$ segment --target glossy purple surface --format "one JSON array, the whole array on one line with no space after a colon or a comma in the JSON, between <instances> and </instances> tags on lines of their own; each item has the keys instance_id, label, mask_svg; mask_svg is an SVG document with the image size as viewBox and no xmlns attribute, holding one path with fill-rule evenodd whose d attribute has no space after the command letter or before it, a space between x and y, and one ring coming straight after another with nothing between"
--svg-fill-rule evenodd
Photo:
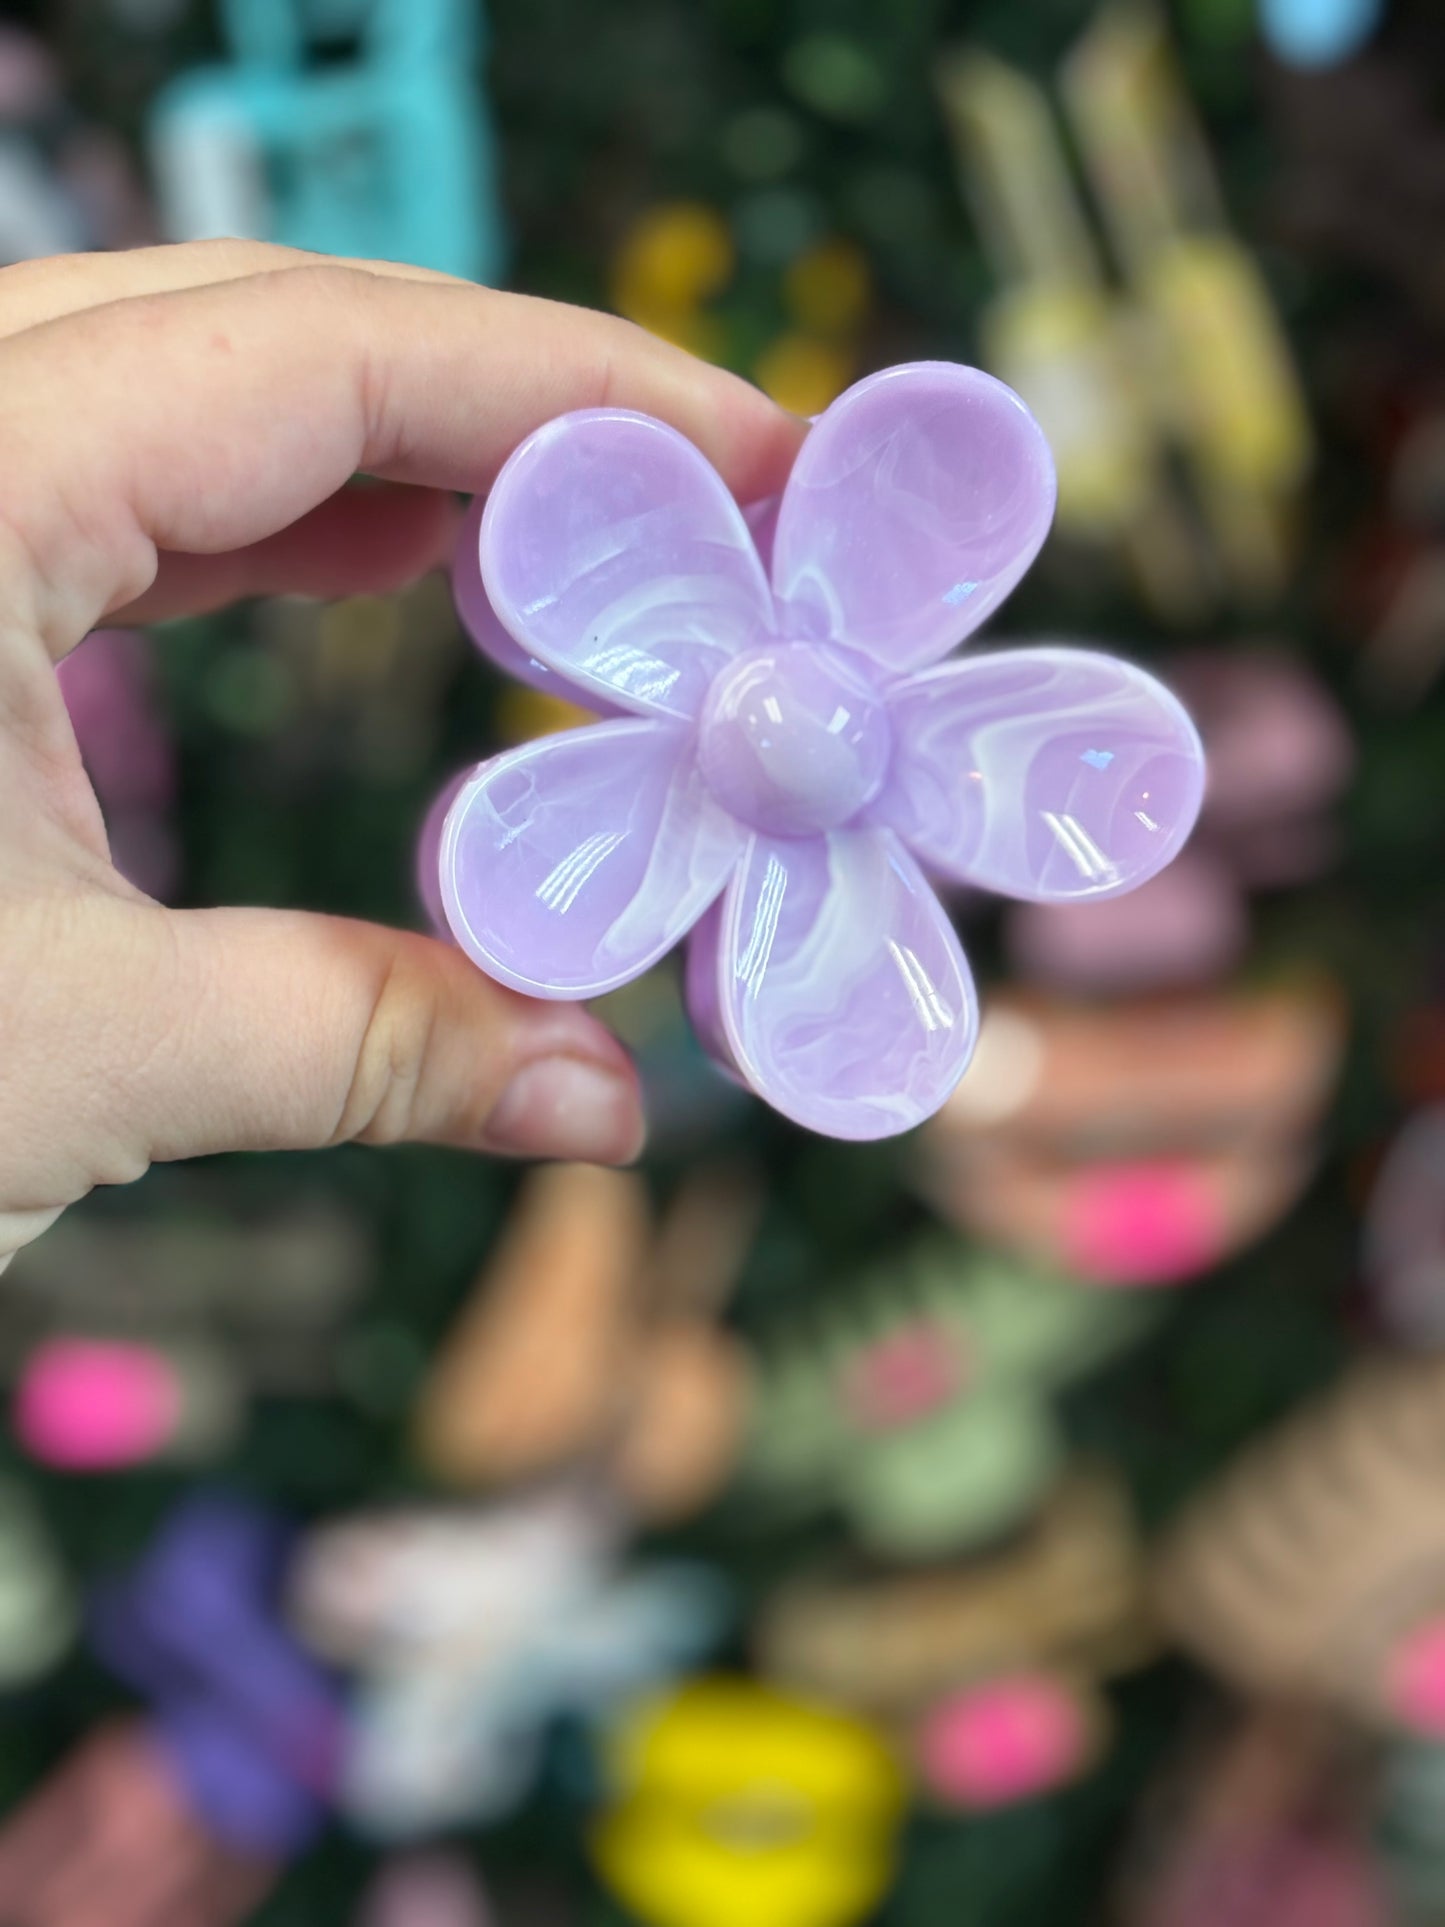
<instances>
[{"instance_id":1,"label":"glossy purple surface","mask_svg":"<svg viewBox=\"0 0 1445 1927\"><path fill-rule=\"evenodd\" d=\"M446 818L456 797L469 779L470 771L462 770L455 773L433 799L417 842L415 875L418 898L433 930L440 937L449 938L451 934L441 893L440 854Z\"/></svg>"},{"instance_id":2,"label":"glossy purple surface","mask_svg":"<svg viewBox=\"0 0 1445 1927\"><path fill-rule=\"evenodd\" d=\"M800 453L786 487L776 526L772 575L786 633L841 641L894 671L934 661L977 630L1020 580L1042 545L1052 520L1056 490L1053 460L1042 431L1016 393L980 370L939 363L892 368L860 381L821 416Z\"/></svg>"},{"instance_id":3,"label":"glossy purple surface","mask_svg":"<svg viewBox=\"0 0 1445 1927\"><path fill-rule=\"evenodd\" d=\"M1114 896L1135 888L1162 869L1180 850L1197 818L1204 790L1204 761L1199 739L1181 704L1153 678L1127 662L1091 651L1036 645L961 658L893 686L891 712L897 747L888 789L872 813L901 835L927 865L961 882L1017 899L1049 903Z\"/></svg>"},{"instance_id":4,"label":"glossy purple surface","mask_svg":"<svg viewBox=\"0 0 1445 1927\"><path fill-rule=\"evenodd\" d=\"M697 756L704 781L720 805L749 827L780 836L808 835L844 825L878 794L888 771L892 738L885 704L861 664L827 647L802 648L784 641L744 653L718 674L707 695L699 722Z\"/></svg>"},{"instance_id":5,"label":"glossy purple surface","mask_svg":"<svg viewBox=\"0 0 1445 1927\"><path fill-rule=\"evenodd\" d=\"M805 838L755 837L716 915L696 935L688 968L711 981L698 1028L710 1047L783 1113L809 1129L845 1138L876 1138L906 1130L938 1110L962 1075L977 1039L978 1009L972 978L950 921L908 854L890 832L862 829Z\"/></svg>"},{"instance_id":6,"label":"glossy purple surface","mask_svg":"<svg viewBox=\"0 0 1445 1927\"><path fill-rule=\"evenodd\" d=\"M489 975L535 997L591 998L630 980L675 946L721 889L746 844L747 831L718 805L699 773L689 730L631 719L570 731L526 744L481 766L463 787L446 819L441 852L441 893L447 919L459 944Z\"/></svg>"},{"instance_id":7,"label":"glossy purple surface","mask_svg":"<svg viewBox=\"0 0 1445 1927\"><path fill-rule=\"evenodd\" d=\"M765 572L742 513L701 453L670 426L625 411L587 410L548 424L520 446L499 476L482 519L481 571L493 608L516 641L592 698L601 697L635 713L689 720L696 716L713 676L731 657L774 633L774 607Z\"/></svg>"},{"instance_id":8,"label":"glossy purple surface","mask_svg":"<svg viewBox=\"0 0 1445 1927\"><path fill-rule=\"evenodd\" d=\"M533 687L555 694L562 687L561 679L514 640L494 610L482 578L480 554L481 526L487 498L479 494L469 503L458 532L452 567L453 596L459 619L479 652L502 672Z\"/></svg>"},{"instance_id":9,"label":"glossy purple surface","mask_svg":"<svg viewBox=\"0 0 1445 1927\"><path fill-rule=\"evenodd\" d=\"M440 843L441 902L455 938L489 974L534 996L591 997L639 975L697 925L686 972L689 1007L706 1046L771 1104L807 1127L852 1139L889 1135L921 1121L942 1103L966 1068L977 1028L973 986L952 929L917 866L1034 903L1066 903L1118 895L1154 875L1181 847L1198 812L1204 773L1198 738L1178 702L1142 670L1094 653L1041 646L928 667L977 627L1020 579L1045 537L1055 499L1052 461L1038 426L1012 391L974 369L923 363L873 376L845 394L812 428L781 499L741 513L703 457L669 427L622 411L590 410L550 424L516 450L481 516L479 581L458 586L458 602L487 654L516 661L484 639L500 620L522 660L572 683L584 703L608 702L637 717L547 738L481 765L452 803Z\"/></svg>"}]
</instances>

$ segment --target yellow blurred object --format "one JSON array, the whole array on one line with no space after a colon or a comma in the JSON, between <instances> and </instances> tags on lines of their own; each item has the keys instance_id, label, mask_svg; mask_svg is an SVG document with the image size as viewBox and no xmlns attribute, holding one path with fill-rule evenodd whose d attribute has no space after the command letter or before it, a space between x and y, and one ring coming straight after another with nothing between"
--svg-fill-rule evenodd
<instances>
[{"instance_id":1,"label":"yellow blurred object","mask_svg":"<svg viewBox=\"0 0 1445 1927\"><path fill-rule=\"evenodd\" d=\"M1201 492L1216 538L1246 588L1265 595L1281 585L1285 568L1283 507L1303 483L1311 461L1312 439L1305 406L1283 333L1258 269L1239 245L1222 233L1183 236L1154 256L1143 279L1142 294L1165 342L1168 392L1175 425L1197 468Z\"/></svg>"},{"instance_id":2,"label":"yellow blurred object","mask_svg":"<svg viewBox=\"0 0 1445 1927\"><path fill-rule=\"evenodd\" d=\"M816 416L832 403L852 379L856 365L853 353L842 345L803 334L789 332L779 336L758 356L753 369L759 385L779 405L802 417Z\"/></svg>"},{"instance_id":3,"label":"yellow blurred object","mask_svg":"<svg viewBox=\"0 0 1445 1927\"><path fill-rule=\"evenodd\" d=\"M495 714L499 737L505 745L510 746L596 721L595 715L574 703L522 684L509 682L499 697Z\"/></svg>"},{"instance_id":4,"label":"yellow blurred object","mask_svg":"<svg viewBox=\"0 0 1445 1927\"><path fill-rule=\"evenodd\" d=\"M810 248L791 264L785 275L784 294L787 307L800 328L816 335L836 337L854 332L864 321L871 299L871 279L866 258L854 244L842 239L833 239Z\"/></svg>"},{"instance_id":5,"label":"yellow blurred object","mask_svg":"<svg viewBox=\"0 0 1445 1927\"><path fill-rule=\"evenodd\" d=\"M614 264L612 284L613 303L619 313L660 336L699 354L716 345L716 327L702 311L706 303L725 288L734 273L735 255L731 234L725 220L713 209L695 202L670 202L652 208L638 218L623 241Z\"/></svg>"},{"instance_id":6,"label":"yellow blurred object","mask_svg":"<svg viewBox=\"0 0 1445 1927\"><path fill-rule=\"evenodd\" d=\"M958 154L963 187L999 276L1011 286L1045 283L1087 287L1102 285L1100 261L1066 162L1047 95L1037 82L991 55L967 48L944 58L937 76L938 93Z\"/></svg>"},{"instance_id":7,"label":"yellow blurred object","mask_svg":"<svg viewBox=\"0 0 1445 1927\"><path fill-rule=\"evenodd\" d=\"M999 297L984 315L985 356L1000 377L1024 395L1048 437L1058 471L1060 518L1084 532L1115 536L1142 512L1156 478L1154 440L1136 393L1130 391L1125 341L1116 312L1099 289L1086 283L1059 283L1022 288Z\"/></svg>"},{"instance_id":8,"label":"yellow blurred object","mask_svg":"<svg viewBox=\"0 0 1445 1927\"><path fill-rule=\"evenodd\" d=\"M1134 301L1156 337L1153 370L1157 417L1191 462L1202 512L1225 575L1241 600L1260 603L1283 590L1290 563L1291 510L1311 467L1313 438L1298 375L1262 272L1229 229L1205 138L1171 49L1165 19L1151 0L1115 0L1101 10L1062 67L1062 91L1094 194Z\"/></svg>"},{"instance_id":9,"label":"yellow blurred object","mask_svg":"<svg viewBox=\"0 0 1445 1927\"><path fill-rule=\"evenodd\" d=\"M1168 475L1151 362L1156 347L1136 315L1105 282L1102 263L1070 173L1048 96L1037 82L990 55L970 50L944 60L938 79L939 93L979 226L1004 287L981 319L985 363L1021 394L1040 421L1056 457L1059 525L1084 543L1114 548L1151 607L1168 620L1192 620L1204 612L1206 589L1197 540L1177 488Z\"/></svg>"},{"instance_id":10,"label":"yellow blurred object","mask_svg":"<svg viewBox=\"0 0 1445 1927\"><path fill-rule=\"evenodd\" d=\"M700 203L678 202L659 205L640 216L626 235L613 265L612 298L617 311L655 334L707 360L729 361L730 330L725 318L707 311L707 304L725 291L737 268L731 233L722 215ZM780 298L791 323L754 357L751 373L767 393L789 411L808 417L820 414L857 375L857 345L871 302L872 283L866 256L852 243L836 236L804 250L784 271Z\"/></svg>"},{"instance_id":11,"label":"yellow blurred object","mask_svg":"<svg viewBox=\"0 0 1445 1927\"><path fill-rule=\"evenodd\" d=\"M612 1800L592 1835L592 1855L605 1882L648 1927L845 1927L870 1913L890 1883L904 1798L904 1778L895 1756L871 1727L856 1719L741 1678L718 1676L694 1681L637 1709L612 1735L606 1759Z\"/></svg>"},{"instance_id":12,"label":"yellow blurred object","mask_svg":"<svg viewBox=\"0 0 1445 1927\"><path fill-rule=\"evenodd\" d=\"M1168 620L1198 621L1222 587L1243 604L1258 604L1283 590L1291 561L1294 506L1311 464L1312 436L1301 388L1264 276L1229 229L1202 127L1174 60L1165 19L1151 0L1107 0L1062 66L1059 85L1098 213L1126 287L1112 288L1067 159L1050 97L1038 81L990 55L967 49L942 61L937 84L970 201L1002 289L983 319L985 360L1036 412L1057 456L1060 526L1086 542L1113 547L1153 609ZM1170 451L1181 453L1191 472L1187 489L1170 474Z\"/></svg>"},{"instance_id":13,"label":"yellow blurred object","mask_svg":"<svg viewBox=\"0 0 1445 1927\"><path fill-rule=\"evenodd\" d=\"M1224 231L1226 216L1205 137L1172 53L1167 23L1152 0L1113 0L1098 11L1062 66L1059 85L1115 255L1131 278L1143 273L1157 252L1185 231Z\"/></svg>"}]
</instances>

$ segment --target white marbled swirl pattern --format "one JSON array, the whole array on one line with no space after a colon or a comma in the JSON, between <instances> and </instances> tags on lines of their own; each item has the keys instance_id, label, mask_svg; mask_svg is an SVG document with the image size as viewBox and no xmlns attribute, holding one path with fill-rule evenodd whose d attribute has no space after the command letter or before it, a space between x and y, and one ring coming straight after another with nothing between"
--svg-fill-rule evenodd
<instances>
[{"instance_id":1,"label":"white marbled swirl pattern","mask_svg":"<svg viewBox=\"0 0 1445 1927\"><path fill-rule=\"evenodd\" d=\"M561 999L591 998L630 980L679 942L718 893L746 845L747 833L713 800L697 771L691 732L664 724L632 720L605 723L540 739L481 765L457 796L446 819L440 856L442 899L451 932L468 955L492 976L530 995Z\"/></svg>"},{"instance_id":2,"label":"white marbled swirl pattern","mask_svg":"<svg viewBox=\"0 0 1445 1927\"><path fill-rule=\"evenodd\" d=\"M1174 858L1194 825L1203 796L1204 758L1197 734L1181 704L1154 678L1128 662L1086 650L1043 645L963 656L891 686L888 693L895 748L889 783L869 814L897 831L925 864L961 881L1017 899L1055 902L1114 896L1137 886Z\"/></svg>"}]
</instances>

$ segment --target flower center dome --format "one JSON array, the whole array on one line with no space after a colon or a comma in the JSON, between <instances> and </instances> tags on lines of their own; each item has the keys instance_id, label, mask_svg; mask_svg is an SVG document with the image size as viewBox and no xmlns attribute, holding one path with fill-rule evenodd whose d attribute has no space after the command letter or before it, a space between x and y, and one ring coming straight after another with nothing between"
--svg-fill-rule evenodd
<instances>
[{"instance_id":1,"label":"flower center dome","mask_svg":"<svg viewBox=\"0 0 1445 1927\"><path fill-rule=\"evenodd\" d=\"M787 837L818 833L845 823L877 795L887 773L892 737L886 710L868 676L841 652L818 644L775 642L743 653L719 673L709 689L700 718L698 763L713 795L734 817L765 833Z\"/></svg>"}]
</instances>

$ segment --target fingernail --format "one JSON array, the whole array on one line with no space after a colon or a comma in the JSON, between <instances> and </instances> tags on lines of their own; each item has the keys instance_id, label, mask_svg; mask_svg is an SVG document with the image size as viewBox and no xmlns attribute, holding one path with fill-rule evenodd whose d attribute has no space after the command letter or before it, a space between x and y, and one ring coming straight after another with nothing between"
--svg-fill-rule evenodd
<instances>
[{"instance_id":1,"label":"fingernail","mask_svg":"<svg viewBox=\"0 0 1445 1927\"><path fill-rule=\"evenodd\" d=\"M529 1063L516 1073L488 1120L486 1146L512 1155L612 1164L628 1163L640 1153L645 1135L635 1087L629 1078L591 1062L567 1057L549 1057Z\"/></svg>"}]
</instances>

